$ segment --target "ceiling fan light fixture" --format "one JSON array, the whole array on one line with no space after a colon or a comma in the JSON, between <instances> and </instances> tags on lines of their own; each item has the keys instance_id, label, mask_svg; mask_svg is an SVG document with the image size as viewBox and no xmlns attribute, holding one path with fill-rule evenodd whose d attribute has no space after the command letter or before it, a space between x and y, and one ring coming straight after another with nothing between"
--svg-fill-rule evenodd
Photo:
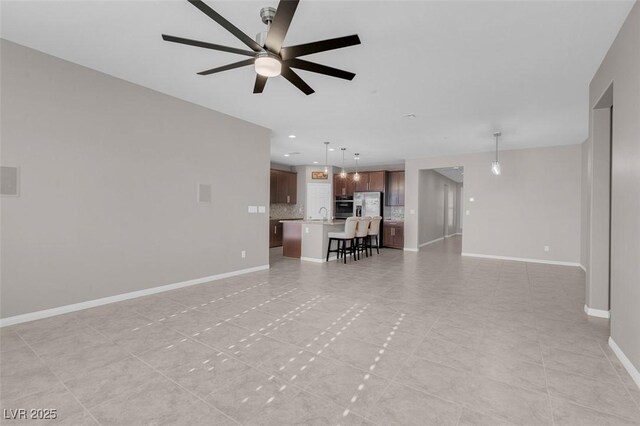
<instances>
[{"instance_id":1,"label":"ceiling fan light fixture","mask_svg":"<svg viewBox=\"0 0 640 426\"><path fill-rule=\"evenodd\" d=\"M262 76L267 77L275 77L281 74L282 66L281 62L277 56L268 52L263 52L258 54L255 60L255 69L256 73Z\"/></svg>"}]
</instances>

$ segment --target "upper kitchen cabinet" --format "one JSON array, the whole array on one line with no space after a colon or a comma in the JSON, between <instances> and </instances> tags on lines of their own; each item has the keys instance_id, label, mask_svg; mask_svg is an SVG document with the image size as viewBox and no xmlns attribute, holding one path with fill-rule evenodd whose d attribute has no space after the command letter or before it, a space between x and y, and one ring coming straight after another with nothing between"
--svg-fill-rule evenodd
<instances>
[{"instance_id":1,"label":"upper kitchen cabinet","mask_svg":"<svg viewBox=\"0 0 640 426\"><path fill-rule=\"evenodd\" d=\"M369 181L369 173L365 172L361 172L359 173L360 179L357 181L355 181L355 191L358 192L364 192L368 191Z\"/></svg>"},{"instance_id":2,"label":"upper kitchen cabinet","mask_svg":"<svg viewBox=\"0 0 640 426\"><path fill-rule=\"evenodd\" d=\"M371 172L365 172L359 173L360 177L359 181L355 182L355 191L360 192L385 192L385 171L373 171Z\"/></svg>"},{"instance_id":3,"label":"upper kitchen cabinet","mask_svg":"<svg viewBox=\"0 0 640 426\"><path fill-rule=\"evenodd\" d=\"M385 171L377 171L373 172L368 172L369 177L368 184L368 191L377 192L385 192Z\"/></svg>"},{"instance_id":4,"label":"upper kitchen cabinet","mask_svg":"<svg viewBox=\"0 0 640 426\"><path fill-rule=\"evenodd\" d=\"M270 200L271 204L277 202L275 201L277 197L277 181L278 171L276 170L271 169L270 172Z\"/></svg>"},{"instance_id":5,"label":"upper kitchen cabinet","mask_svg":"<svg viewBox=\"0 0 640 426\"><path fill-rule=\"evenodd\" d=\"M270 176L270 187L271 203L275 203L296 204L297 200L297 175L296 173L272 169Z\"/></svg>"},{"instance_id":6,"label":"upper kitchen cabinet","mask_svg":"<svg viewBox=\"0 0 640 426\"><path fill-rule=\"evenodd\" d=\"M404 206L405 182L405 171L392 171L388 173L387 180L386 205L391 206Z\"/></svg>"},{"instance_id":7,"label":"upper kitchen cabinet","mask_svg":"<svg viewBox=\"0 0 640 426\"><path fill-rule=\"evenodd\" d=\"M353 196L355 189L356 184L353 179L353 173L349 173L345 178L341 178L339 174L334 174L334 196Z\"/></svg>"}]
</instances>

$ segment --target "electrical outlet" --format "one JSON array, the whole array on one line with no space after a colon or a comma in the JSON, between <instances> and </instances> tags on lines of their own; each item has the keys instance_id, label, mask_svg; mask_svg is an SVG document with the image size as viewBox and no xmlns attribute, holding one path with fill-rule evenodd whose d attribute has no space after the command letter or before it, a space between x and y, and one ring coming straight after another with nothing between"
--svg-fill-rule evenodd
<instances>
[{"instance_id":1,"label":"electrical outlet","mask_svg":"<svg viewBox=\"0 0 640 426\"><path fill-rule=\"evenodd\" d=\"M549 246L544 246L544 250L545 252L549 252Z\"/></svg>"},{"instance_id":2,"label":"electrical outlet","mask_svg":"<svg viewBox=\"0 0 640 426\"><path fill-rule=\"evenodd\" d=\"M241 256L242 258L246 258L246 251L244 250L241 251Z\"/></svg>"},{"instance_id":3,"label":"electrical outlet","mask_svg":"<svg viewBox=\"0 0 640 426\"><path fill-rule=\"evenodd\" d=\"M465 213L468 217L470 214L470 210L466 210Z\"/></svg>"},{"instance_id":4,"label":"electrical outlet","mask_svg":"<svg viewBox=\"0 0 640 426\"><path fill-rule=\"evenodd\" d=\"M305 233L307 233L308 235L309 231L309 227L305 227Z\"/></svg>"}]
</instances>

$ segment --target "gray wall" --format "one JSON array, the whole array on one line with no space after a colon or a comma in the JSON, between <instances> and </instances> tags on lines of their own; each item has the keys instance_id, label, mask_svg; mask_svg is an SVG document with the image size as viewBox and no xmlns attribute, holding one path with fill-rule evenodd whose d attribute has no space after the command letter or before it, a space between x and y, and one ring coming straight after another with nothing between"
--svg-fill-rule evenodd
<instances>
[{"instance_id":1,"label":"gray wall","mask_svg":"<svg viewBox=\"0 0 640 426\"><path fill-rule=\"evenodd\" d=\"M575 263L580 262L581 145L503 151L500 156L503 172L501 176L494 176L490 170L493 152L443 157L431 157L406 161L405 248L416 249L419 241L419 170L457 166L464 166L464 210L469 210L470 215L464 215L463 252L467 253ZM549 253L542 250L546 244L550 247ZM472 203L468 201L470 197L476 200Z\"/></svg>"},{"instance_id":2,"label":"gray wall","mask_svg":"<svg viewBox=\"0 0 640 426\"><path fill-rule=\"evenodd\" d=\"M452 226L447 226L447 235L455 234L458 230L457 221L458 201L458 183L432 170L421 170L419 174L419 216L418 220L419 224L419 246L437 239L445 237L444 233L445 227L445 184L453 197L454 210L454 220Z\"/></svg>"},{"instance_id":3,"label":"gray wall","mask_svg":"<svg viewBox=\"0 0 640 426\"><path fill-rule=\"evenodd\" d=\"M269 130L138 86L3 40L1 46L2 164L21 167L21 196L2 198L2 261L1 316L6 317L183 281L268 264L268 215L247 213L247 205L269 205ZM196 189L198 182L213 185L213 204L197 204ZM247 250L247 258L241 259L240 250Z\"/></svg>"},{"instance_id":4,"label":"gray wall","mask_svg":"<svg viewBox=\"0 0 640 426\"><path fill-rule=\"evenodd\" d=\"M640 370L640 261L640 158L640 51L638 47L640 39L640 4L636 3L590 84L589 93L590 127L591 139L598 130L594 128L594 115L598 113L593 109L613 82L613 106L614 110L613 129L612 173L611 260L611 336L636 368ZM591 248L600 243L591 237Z\"/></svg>"},{"instance_id":5,"label":"gray wall","mask_svg":"<svg viewBox=\"0 0 640 426\"><path fill-rule=\"evenodd\" d=\"M580 263L585 270L589 267L589 257L590 235L589 229L590 219L590 207L591 203L590 194L590 182L591 178L590 171L590 151L591 149L589 139L582 143L581 150L581 236L581 250Z\"/></svg>"}]
</instances>

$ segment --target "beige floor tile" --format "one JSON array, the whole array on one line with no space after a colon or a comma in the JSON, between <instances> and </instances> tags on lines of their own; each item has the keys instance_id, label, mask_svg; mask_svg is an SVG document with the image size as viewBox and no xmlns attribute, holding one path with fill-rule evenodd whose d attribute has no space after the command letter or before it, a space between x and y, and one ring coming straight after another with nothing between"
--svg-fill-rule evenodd
<instances>
[{"instance_id":1,"label":"beige floor tile","mask_svg":"<svg viewBox=\"0 0 640 426\"><path fill-rule=\"evenodd\" d=\"M610 426L639 425L638 421L634 421L615 416L577 405L562 399L552 398L552 404L553 408L554 424L558 426L572 426L576 425L587 426Z\"/></svg>"},{"instance_id":2,"label":"beige floor tile","mask_svg":"<svg viewBox=\"0 0 640 426\"><path fill-rule=\"evenodd\" d=\"M547 393L545 371L542 365L525 361L518 357L509 356L508 354L497 354L482 354L477 359L473 370L473 374L493 379L497 381L544 393Z\"/></svg>"},{"instance_id":3,"label":"beige floor tile","mask_svg":"<svg viewBox=\"0 0 640 426\"><path fill-rule=\"evenodd\" d=\"M436 396L451 401L460 403L464 400L464 396L466 392L465 385L470 376L469 372L453 368L416 357L409 358L395 378L394 381L423 391L433 396Z\"/></svg>"},{"instance_id":4,"label":"beige floor tile","mask_svg":"<svg viewBox=\"0 0 640 426\"><path fill-rule=\"evenodd\" d=\"M568 400L582 406L588 407L601 412L617 415L640 423L640 411L622 383L616 384L596 380L583 376L546 368L549 392L552 397L557 397Z\"/></svg>"},{"instance_id":5,"label":"beige floor tile","mask_svg":"<svg viewBox=\"0 0 640 426\"><path fill-rule=\"evenodd\" d=\"M463 370L472 371L479 353L473 349L444 340L442 340L429 334L418 347L414 353L415 356L448 366Z\"/></svg>"},{"instance_id":6,"label":"beige floor tile","mask_svg":"<svg viewBox=\"0 0 640 426\"><path fill-rule=\"evenodd\" d=\"M435 397L419 391L393 382L380 398L367 412L366 417L372 421L382 425L456 425L459 417L461 408L455 404Z\"/></svg>"},{"instance_id":7,"label":"beige floor tile","mask_svg":"<svg viewBox=\"0 0 640 426\"><path fill-rule=\"evenodd\" d=\"M465 383L464 404L475 410L517 424L532 424L541 425L545 424L552 425L551 411L547 394L528 390L479 376L474 376Z\"/></svg>"},{"instance_id":8,"label":"beige floor tile","mask_svg":"<svg viewBox=\"0 0 640 426\"><path fill-rule=\"evenodd\" d=\"M83 408L69 391L60 383L57 387L10 400L2 400L0 403L0 412L5 413L11 410L23 409L28 410L26 414L28 419L31 414L30 410L35 409L51 409L55 410L55 418L51 422L44 420L40 421L26 420L3 420L2 423L10 424L14 423L18 424L57 423L61 423L72 418L77 415L84 412ZM48 414L52 417L51 413Z\"/></svg>"},{"instance_id":9,"label":"beige floor tile","mask_svg":"<svg viewBox=\"0 0 640 426\"><path fill-rule=\"evenodd\" d=\"M150 381L159 374L142 362L132 357L128 357L121 360L116 361L86 372L72 379L65 381L65 384L68 388L78 399L85 407L90 408L113 398L129 394L133 392L140 386Z\"/></svg>"},{"instance_id":10,"label":"beige floor tile","mask_svg":"<svg viewBox=\"0 0 640 426\"><path fill-rule=\"evenodd\" d=\"M543 356L546 367L554 369L587 376L597 380L613 382L617 385L621 382L617 374L611 363L603 353L599 356L593 353L581 354L552 347L546 347L543 351Z\"/></svg>"},{"instance_id":11,"label":"beige floor tile","mask_svg":"<svg viewBox=\"0 0 640 426\"><path fill-rule=\"evenodd\" d=\"M468 408L463 408L458 424L458 426L514 426L515 424L503 419L499 418L493 417L489 415L472 410ZM531 424L532 426L536 423L523 423L526 424Z\"/></svg>"}]
</instances>

